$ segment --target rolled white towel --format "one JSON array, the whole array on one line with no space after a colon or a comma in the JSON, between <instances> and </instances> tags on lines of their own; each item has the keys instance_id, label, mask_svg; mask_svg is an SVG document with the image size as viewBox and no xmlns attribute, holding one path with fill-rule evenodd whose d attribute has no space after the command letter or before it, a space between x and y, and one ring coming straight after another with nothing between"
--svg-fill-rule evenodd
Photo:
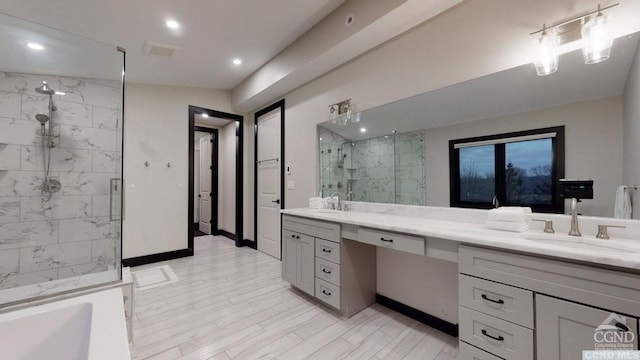
<instances>
[{"instance_id":1,"label":"rolled white towel","mask_svg":"<svg viewBox=\"0 0 640 360\"><path fill-rule=\"evenodd\" d=\"M514 222L504 221L486 220L485 226L490 229L505 231L514 232L525 232L529 230L529 227L526 222Z\"/></svg>"},{"instance_id":2,"label":"rolled white towel","mask_svg":"<svg viewBox=\"0 0 640 360\"><path fill-rule=\"evenodd\" d=\"M309 198L309 208L318 209L322 208L324 203L323 199L319 197L311 197L313 198Z\"/></svg>"},{"instance_id":3,"label":"rolled white towel","mask_svg":"<svg viewBox=\"0 0 640 360\"><path fill-rule=\"evenodd\" d=\"M518 222L522 222L526 221L526 215L532 212L530 208L506 207L501 207L501 208L489 210L487 214L487 220L495 221Z\"/></svg>"},{"instance_id":4,"label":"rolled white towel","mask_svg":"<svg viewBox=\"0 0 640 360\"><path fill-rule=\"evenodd\" d=\"M633 214L633 209L631 199L631 194L629 188L626 186L619 186L616 191L615 203L614 212L614 217L624 219L631 219Z\"/></svg>"}]
</instances>

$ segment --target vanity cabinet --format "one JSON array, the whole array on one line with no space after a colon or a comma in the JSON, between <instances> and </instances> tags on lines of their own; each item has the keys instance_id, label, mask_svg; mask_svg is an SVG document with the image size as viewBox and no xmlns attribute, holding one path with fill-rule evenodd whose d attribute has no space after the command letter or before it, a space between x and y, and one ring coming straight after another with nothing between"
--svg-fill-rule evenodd
<instances>
[{"instance_id":1,"label":"vanity cabinet","mask_svg":"<svg viewBox=\"0 0 640 360\"><path fill-rule=\"evenodd\" d=\"M314 269L314 248L315 242L313 237L306 235L285 230L283 230L283 250L282 273L283 279L305 292L313 296L315 294Z\"/></svg>"},{"instance_id":2,"label":"vanity cabinet","mask_svg":"<svg viewBox=\"0 0 640 360\"><path fill-rule=\"evenodd\" d=\"M637 326L637 319L632 317L611 317L611 312L598 309L542 295L536 295L536 321L539 330L537 336L537 353L538 359L551 359L566 360L581 359L583 350L595 350L594 330L606 321L606 325L620 328L620 331L612 330L619 333L626 331L633 333L627 338L635 339L628 344L634 346L628 350L638 349Z\"/></svg>"},{"instance_id":3,"label":"vanity cabinet","mask_svg":"<svg viewBox=\"0 0 640 360\"><path fill-rule=\"evenodd\" d=\"M376 284L376 251L375 246L348 240L342 238L339 224L294 216L284 215L283 220L282 242L283 246L282 273L282 278L289 283L349 317L357 313L375 302Z\"/></svg>"},{"instance_id":4,"label":"vanity cabinet","mask_svg":"<svg viewBox=\"0 0 640 360\"><path fill-rule=\"evenodd\" d=\"M460 360L483 359L503 359L527 360L535 358L541 360L571 360L582 359L582 350L595 350L594 330L602 324L617 326L620 332L629 331L633 350L638 348L638 324L637 319L640 315L640 275L533 256L483 248L460 245L459 250L459 302Z\"/></svg>"}]
</instances>

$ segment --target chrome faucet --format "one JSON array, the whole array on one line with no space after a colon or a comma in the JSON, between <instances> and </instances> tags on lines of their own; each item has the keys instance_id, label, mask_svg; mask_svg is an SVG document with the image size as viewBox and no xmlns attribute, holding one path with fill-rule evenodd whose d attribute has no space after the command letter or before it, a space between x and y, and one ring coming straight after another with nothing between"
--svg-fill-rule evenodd
<instances>
[{"instance_id":1,"label":"chrome faucet","mask_svg":"<svg viewBox=\"0 0 640 360\"><path fill-rule=\"evenodd\" d=\"M337 208L335 203L332 203L334 210L342 210L342 207L341 200L339 192L335 192L330 195L331 200L332 198L333 200L334 195L337 195L338 199Z\"/></svg>"},{"instance_id":2,"label":"chrome faucet","mask_svg":"<svg viewBox=\"0 0 640 360\"><path fill-rule=\"evenodd\" d=\"M580 237L581 233L579 229L579 223L577 215L578 215L577 211L577 207L578 199L572 197L571 202L570 212L571 216L571 227L570 231L568 235L572 236L576 236Z\"/></svg>"}]
</instances>

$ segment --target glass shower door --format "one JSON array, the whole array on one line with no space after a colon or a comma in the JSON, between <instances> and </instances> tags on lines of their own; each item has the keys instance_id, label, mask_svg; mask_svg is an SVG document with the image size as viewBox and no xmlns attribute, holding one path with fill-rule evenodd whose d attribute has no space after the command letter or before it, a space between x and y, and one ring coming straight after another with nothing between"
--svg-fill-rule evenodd
<instances>
[{"instance_id":1,"label":"glass shower door","mask_svg":"<svg viewBox=\"0 0 640 360\"><path fill-rule=\"evenodd\" d=\"M124 54L115 47L0 14L0 50L4 54L0 59L0 306L30 298L39 297L120 280L121 266L123 86Z\"/></svg>"}]
</instances>

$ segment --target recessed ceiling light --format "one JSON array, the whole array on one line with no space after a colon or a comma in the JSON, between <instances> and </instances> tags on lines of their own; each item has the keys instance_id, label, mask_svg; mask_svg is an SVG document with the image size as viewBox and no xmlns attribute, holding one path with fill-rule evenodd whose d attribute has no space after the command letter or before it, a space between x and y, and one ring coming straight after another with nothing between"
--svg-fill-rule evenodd
<instances>
[{"instance_id":1,"label":"recessed ceiling light","mask_svg":"<svg viewBox=\"0 0 640 360\"><path fill-rule=\"evenodd\" d=\"M203 113L200 115L204 118L208 118L209 117L208 113Z\"/></svg>"},{"instance_id":2,"label":"recessed ceiling light","mask_svg":"<svg viewBox=\"0 0 640 360\"><path fill-rule=\"evenodd\" d=\"M366 128L362 127L361 129L360 127L360 132L365 133L367 131Z\"/></svg>"},{"instance_id":3,"label":"recessed ceiling light","mask_svg":"<svg viewBox=\"0 0 640 360\"><path fill-rule=\"evenodd\" d=\"M38 43L33 42L29 42L27 45L30 49L35 50L43 50L44 48L44 46Z\"/></svg>"},{"instance_id":4,"label":"recessed ceiling light","mask_svg":"<svg viewBox=\"0 0 640 360\"><path fill-rule=\"evenodd\" d=\"M181 26L180 25L176 20L171 19L166 21L166 26L170 29L177 29Z\"/></svg>"},{"instance_id":5,"label":"recessed ceiling light","mask_svg":"<svg viewBox=\"0 0 640 360\"><path fill-rule=\"evenodd\" d=\"M232 61L234 65L240 65L242 64L242 60L238 58L234 58L236 59L232 59L234 60Z\"/></svg>"}]
</instances>

